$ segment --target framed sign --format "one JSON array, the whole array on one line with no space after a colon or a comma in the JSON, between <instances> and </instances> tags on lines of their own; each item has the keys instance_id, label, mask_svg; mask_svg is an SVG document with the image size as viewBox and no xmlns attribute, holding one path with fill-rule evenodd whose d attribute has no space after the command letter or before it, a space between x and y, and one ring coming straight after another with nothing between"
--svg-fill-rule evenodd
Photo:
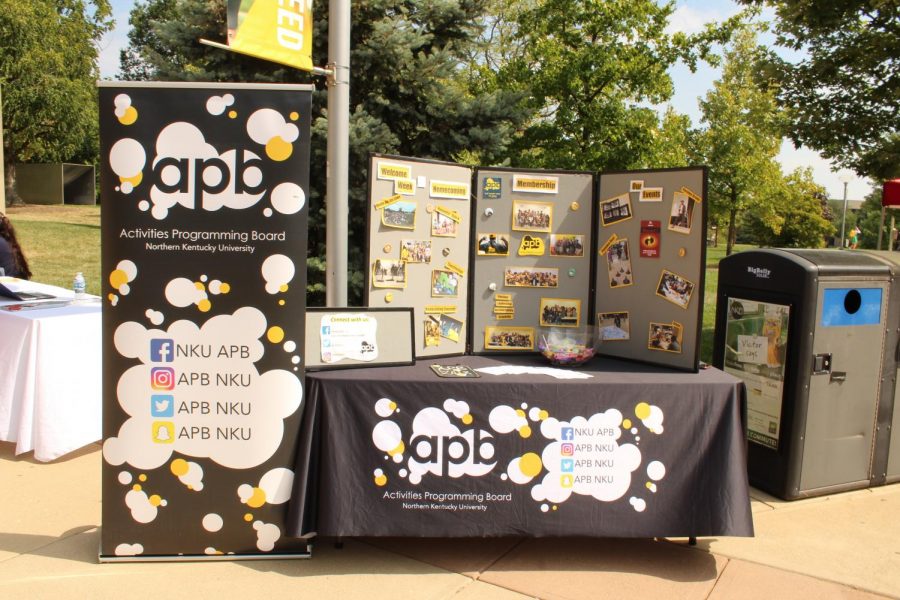
<instances>
[{"instance_id":1,"label":"framed sign","mask_svg":"<svg viewBox=\"0 0 900 600\"><path fill-rule=\"evenodd\" d=\"M307 336L305 344L306 368L311 370L410 365L415 363L413 309L409 307L391 308L308 308L306 315ZM435 315L436 336L441 337L441 315Z\"/></svg>"}]
</instances>

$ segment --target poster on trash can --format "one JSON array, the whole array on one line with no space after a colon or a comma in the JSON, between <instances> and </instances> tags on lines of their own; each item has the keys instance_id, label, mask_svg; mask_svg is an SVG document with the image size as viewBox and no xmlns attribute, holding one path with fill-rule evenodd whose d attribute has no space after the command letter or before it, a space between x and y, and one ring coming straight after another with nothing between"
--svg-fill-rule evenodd
<instances>
[{"instance_id":1,"label":"poster on trash can","mask_svg":"<svg viewBox=\"0 0 900 600\"><path fill-rule=\"evenodd\" d=\"M104 394L101 561L308 556L306 542L285 537L283 525L293 485L293 458L304 395L303 382L311 86L102 82L100 86Z\"/></svg>"},{"instance_id":2,"label":"poster on trash can","mask_svg":"<svg viewBox=\"0 0 900 600\"><path fill-rule=\"evenodd\" d=\"M785 360L787 344L790 307L784 305L729 297L726 304L728 310L726 318L725 351L723 370L743 380L747 388L748 408L748 437L750 441L775 450L779 448L785 372Z\"/></svg>"}]
</instances>

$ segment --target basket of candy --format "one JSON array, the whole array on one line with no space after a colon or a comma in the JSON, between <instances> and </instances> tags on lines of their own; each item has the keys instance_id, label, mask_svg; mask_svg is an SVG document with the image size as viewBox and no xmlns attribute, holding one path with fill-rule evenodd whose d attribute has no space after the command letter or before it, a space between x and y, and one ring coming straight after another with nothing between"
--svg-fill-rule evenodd
<instances>
[{"instance_id":1,"label":"basket of candy","mask_svg":"<svg viewBox=\"0 0 900 600\"><path fill-rule=\"evenodd\" d=\"M554 366L573 367L584 365L596 355L602 339L595 326L581 326L579 327L559 327L541 328L537 346L540 353Z\"/></svg>"}]
</instances>

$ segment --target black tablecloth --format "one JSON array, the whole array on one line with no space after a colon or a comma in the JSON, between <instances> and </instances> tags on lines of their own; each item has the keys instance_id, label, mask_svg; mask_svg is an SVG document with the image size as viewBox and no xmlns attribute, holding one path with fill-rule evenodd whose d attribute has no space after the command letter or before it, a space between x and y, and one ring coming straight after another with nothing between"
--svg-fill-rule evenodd
<instances>
[{"instance_id":1,"label":"black tablecloth","mask_svg":"<svg viewBox=\"0 0 900 600\"><path fill-rule=\"evenodd\" d=\"M744 426L744 386L739 380L711 367L694 375L600 357L577 372L593 376L585 379L560 379L538 374L485 374L476 379L438 378L430 368L430 364L463 364L476 368L521 365L547 367L537 357L460 357L452 359L420 360L415 366L322 372L308 375L307 396L288 525L291 535L446 537L531 536L661 537L672 536L753 535L746 470Z\"/></svg>"}]
</instances>

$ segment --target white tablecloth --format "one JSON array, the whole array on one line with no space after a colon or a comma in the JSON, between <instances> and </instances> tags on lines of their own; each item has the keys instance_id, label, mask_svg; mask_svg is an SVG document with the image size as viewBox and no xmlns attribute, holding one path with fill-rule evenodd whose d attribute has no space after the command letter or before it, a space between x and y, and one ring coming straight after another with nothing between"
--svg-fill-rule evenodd
<instances>
[{"instance_id":1,"label":"white tablecloth","mask_svg":"<svg viewBox=\"0 0 900 600\"><path fill-rule=\"evenodd\" d=\"M49 461L100 439L102 410L101 305L96 296L86 301L60 306L12 312L0 309L0 441L16 442L16 455L33 450L36 460ZM70 301L73 295L70 290L28 281L26 291L45 292ZM0 307L22 303L0 296ZM24 282L0 277L1 282L22 286Z\"/></svg>"}]
</instances>

